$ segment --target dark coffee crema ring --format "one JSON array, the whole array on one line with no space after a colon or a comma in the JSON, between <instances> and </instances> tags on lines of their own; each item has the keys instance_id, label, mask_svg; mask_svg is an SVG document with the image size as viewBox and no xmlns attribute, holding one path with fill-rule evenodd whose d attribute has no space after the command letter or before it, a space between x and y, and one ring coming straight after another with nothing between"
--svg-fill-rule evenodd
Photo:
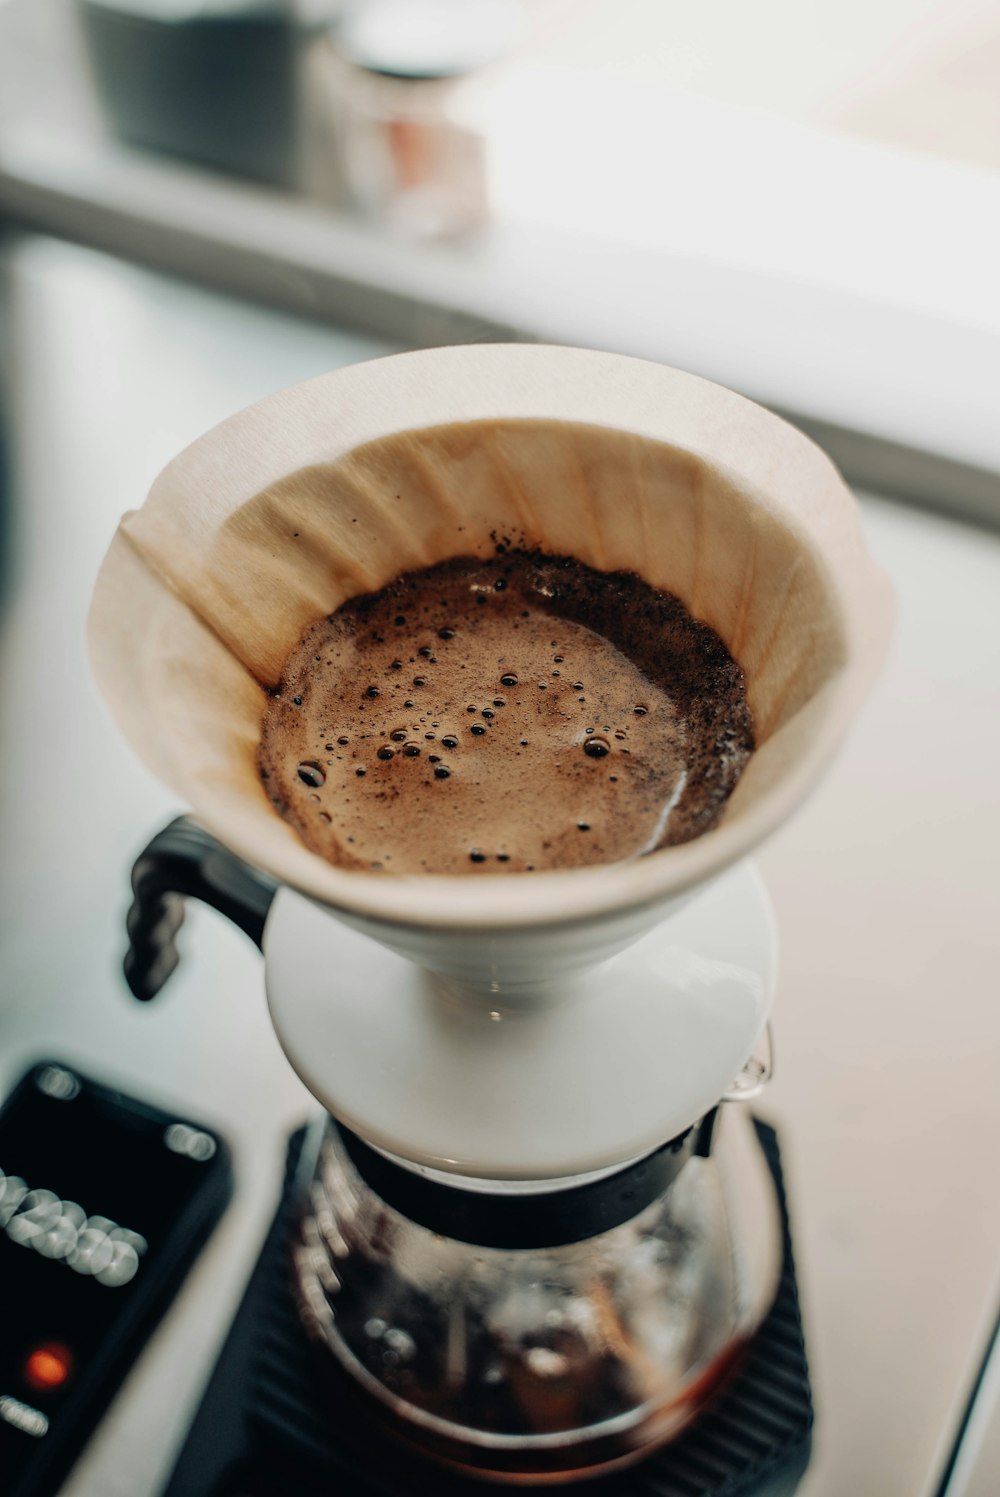
<instances>
[{"instance_id":1,"label":"dark coffee crema ring","mask_svg":"<svg viewBox=\"0 0 1000 1497\"><path fill-rule=\"evenodd\" d=\"M755 744L742 672L714 630L692 618L680 601L629 572L601 573L573 559L499 547L494 559L459 558L401 576L379 592L356 597L310 627L288 657L263 715L259 768L268 796L310 849L339 867L397 874L512 873L610 863L690 840L715 826Z\"/></svg>"}]
</instances>

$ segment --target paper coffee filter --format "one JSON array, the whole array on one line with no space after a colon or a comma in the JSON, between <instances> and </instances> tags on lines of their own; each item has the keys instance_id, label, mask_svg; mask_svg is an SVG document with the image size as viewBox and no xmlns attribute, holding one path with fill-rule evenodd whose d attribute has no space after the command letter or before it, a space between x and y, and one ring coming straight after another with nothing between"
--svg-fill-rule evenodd
<instances>
[{"instance_id":1,"label":"paper coffee filter","mask_svg":"<svg viewBox=\"0 0 1000 1497\"><path fill-rule=\"evenodd\" d=\"M702 881L743 854L791 810L816 780L860 703L885 650L890 614L888 587L865 550L854 501L824 454L793 428L729 391L665 367L613 355L539 346L501 345L428 350L353 366L273 396L217 427L176 458L159 477L142 509L124 516L99 575L89 623L93 665L102 692L139 755L226 845L260 868L330 905L371 918L464 927L576 921L598 910L657 901ZM680 597L692 613L716 629L744 670L758 745L717 829L690 843L609 867L518 876L396 877L338 870L309 852L269 804L256 771L261 717L284 660L307 626L355 595L380 588L400 573L462 554L492 555L499 540L573 556L600 570L629 569Z\"/></svg>"}]
</instances>

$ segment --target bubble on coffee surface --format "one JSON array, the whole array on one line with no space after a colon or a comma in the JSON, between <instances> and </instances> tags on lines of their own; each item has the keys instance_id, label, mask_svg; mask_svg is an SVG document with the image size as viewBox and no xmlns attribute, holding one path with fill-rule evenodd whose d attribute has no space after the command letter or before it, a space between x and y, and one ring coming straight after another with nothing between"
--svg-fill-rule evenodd
<instances>
[{"instance_id":1,"label":"bubble on coffee surface","mask_svg":"<svg viewBox=\"0 0 1000 1497\"><path fill-rule=\"evenodd\" d=\"M437 873L483 876L615 862L693 838L714 827L755 743L741 672L714 631L693 619L674 596L655 590L632 573L600 573L572 559L508 550L488 560L464 557L404 575L379 592L355 598L311 627L289 656L263 716L259 766L267 794L310 849L341 867L390 874Z\"/></svg>"},{"instance_id":2,"label":"bubble on coffee surface","mask_svg":"<svg viewBox=\"0 0 1000 1497\"><path fill-rule=\"evenodd\" d=\"M323 785L326 777L324 769L317 761L304 761L298 765L297 772L299 779L306 785L312 787L319 787Z\"/></svg>"}]
</instances>

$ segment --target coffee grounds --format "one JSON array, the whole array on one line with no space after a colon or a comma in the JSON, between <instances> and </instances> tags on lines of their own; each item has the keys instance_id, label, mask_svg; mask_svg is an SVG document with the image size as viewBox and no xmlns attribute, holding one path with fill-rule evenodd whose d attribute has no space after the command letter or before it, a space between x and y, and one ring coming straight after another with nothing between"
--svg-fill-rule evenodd
<instances>
[{"instance_id":1,"label":"coffee grounds","mask_svg":"<svg viewBox=\"0 0 1000 1497\"><path fill-rule=\"evenodd\" d=\"M344 868L396 873L510 873L610 863L690 840L715 826L755 744L741 671L714 630L694 620L676 597L652 588L632 572L600 573L572 559L504 549L493 559L459 558L404 575L377 593L359 596L310 627L288 657L264 715L258 768L271 802L313 852Z\"/></svg>"}]
</instances>

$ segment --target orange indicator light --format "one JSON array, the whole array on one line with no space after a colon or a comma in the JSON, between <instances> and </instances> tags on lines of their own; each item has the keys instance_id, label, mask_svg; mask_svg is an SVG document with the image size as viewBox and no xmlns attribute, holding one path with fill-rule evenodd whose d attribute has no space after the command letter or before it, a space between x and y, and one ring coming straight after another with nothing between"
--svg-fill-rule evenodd
<instances>
[{"instance_id":1,"label":"orange indicator light","mask_svg":"<svg viewBox=\"0 0 1000 1497\"><path fill-rule=\"evenodd\" d=\"M67 1347L58 1343L46 1343L34 1349L23 1364L23 1378L30 1388L37 1392L52 1391L62 1386L71 1374L74 1359Z\"/></svg>"}]
</instances>

